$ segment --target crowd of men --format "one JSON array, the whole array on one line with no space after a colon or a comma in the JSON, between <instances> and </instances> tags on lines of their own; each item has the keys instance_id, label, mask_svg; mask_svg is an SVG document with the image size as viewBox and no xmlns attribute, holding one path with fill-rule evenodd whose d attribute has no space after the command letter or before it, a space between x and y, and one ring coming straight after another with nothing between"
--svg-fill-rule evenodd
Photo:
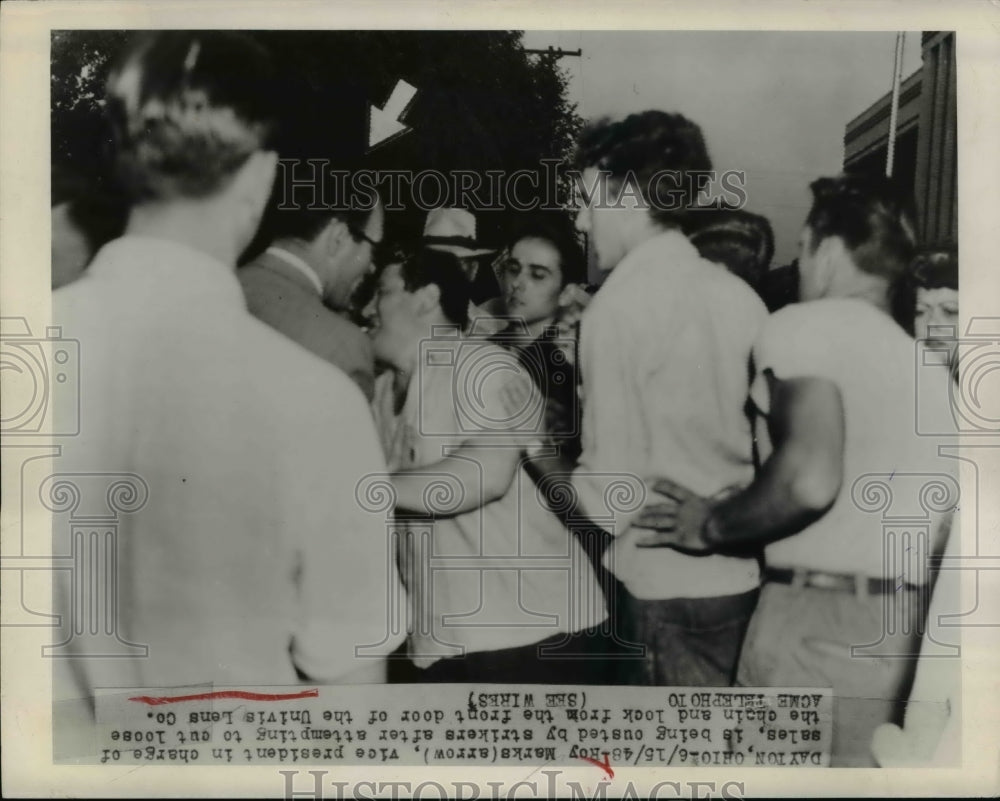
<instances>
[{"instance_id":1,"label":"crowd of men","mask_svg":"<svg viewBox=\"0 0 1000 801\"><path fill-rule=\"evenodd\" d=\"M872 739L881 724L901 723L922 642L934 576L928 565L945 547L953 509L932 506L925 539L886 538L880 519L858 500L860 478L947 472L934 444L916 434L913 416L914 324L955 325L956 262L945 253L955 283L919 284L933 258L920 256L909 202L884 180L858 175L816 179L800 243L794 304L775 299L771 228L756 214L697 212L694 189L681 210L650 195L655 175L712 169L700 127L680 114L652 111L592 123L581 134L574 160L583 186L575 219L558 211L526 215L498 250L478 241L475 209L431 208L419 241L388 241L383 207L284 211L267 250L236 270L264 215L280 155L268 143L274 121L262 99L219 77L220 68L238 71L247 86L267 65L267 54L240 34L170 32L141 39L110 77L107 109L115 130L117 175L129 203L122 235L103 245L78 277L60 269L52 318L82 344L81 434L64 449L69 472L102 469L136 474L151 488L146 506L123 519L118 538L120 631L127 641L149 646L146 659L72 659L64 696L89 698L95 688L401 681L834 688L833 765L873 765ZM941 420L949 419L948 392L933 385L920 402ZM604 281L590 287L579 233L585 234Z\"/></svg>"}]
</instances>

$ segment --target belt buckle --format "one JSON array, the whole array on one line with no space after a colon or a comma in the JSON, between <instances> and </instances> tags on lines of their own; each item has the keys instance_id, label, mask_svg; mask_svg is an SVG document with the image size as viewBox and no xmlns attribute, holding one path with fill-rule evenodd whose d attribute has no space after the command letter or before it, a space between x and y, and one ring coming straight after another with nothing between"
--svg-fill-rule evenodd
<instances>
[{"instance_id":1,"label":"belt buckle","mask_svg":"<svg viewBox=\"0 0 1000 801\"><path fill-rule=\"evenodd\" d=\"M853 592L856 587L856 581L853 576L832 574L818 571L808 571L805 583L807 587L826 590L838 590L848 592Z\"/></svg>"}]
</instances>

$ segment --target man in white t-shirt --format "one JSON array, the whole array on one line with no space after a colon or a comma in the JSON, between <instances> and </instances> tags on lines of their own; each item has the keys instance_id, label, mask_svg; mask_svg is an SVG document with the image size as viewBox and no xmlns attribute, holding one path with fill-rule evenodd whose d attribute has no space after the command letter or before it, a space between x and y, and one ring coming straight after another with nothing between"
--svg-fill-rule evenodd
<instances>
[{"instance_id":1,"label":"man in white t-shirt","mask_svg":"<svg viewBox=\"0 0 1000 801\"><path fill-rule=\"evenodd\" d=\"M543 502L524 466L524 454L544 432L544 404L530 377L512 353L492 343L463 335L468 305L467 283L458 260L450 253L424 249L384 264L379 271L371 333L377 358L392 368L377 379L373 408L392 476L400 537L400 560L412 607L408 656L421 671L420 680L548 683L601 682L592 671L606 667L601 658L581 659L599 637L592 630L607 618L604 601L591 564L581 546Z\"/></svg>"},{"instance_id":2,"label":"man in white t-shirt","mask_svg":"<svg viewBox=\"0 0 1000 801\"><path fill-rule=\"evenodd\" d=\"M785 307L770 318L753 348L755 372L751 395L761 427L763 465L751 485L714 504L689 492L688 488L661 483L657 489L674 496L677 505L644 515L638 524L660 528L659 541L690 553L726 553L749 545L766 544L764 586L741 654L738 681L745 686L833 687L835 699L831 763L836 766L874 766L869 747L877 725L898 719L911 680L927 604L930 556L943 550L950 509L958 501L953 462L937 456L937 442L918 435L914 412L914 342L889 316L887 289L912 257L915 230L906 204L889 183L857 175L813 182L814 203L802 235L799 263L801 303ZM944 403L944 392L921 393L918 406ZM902 520L896 527L883 525L878 513Z\"/></svg>"}]
</instances>

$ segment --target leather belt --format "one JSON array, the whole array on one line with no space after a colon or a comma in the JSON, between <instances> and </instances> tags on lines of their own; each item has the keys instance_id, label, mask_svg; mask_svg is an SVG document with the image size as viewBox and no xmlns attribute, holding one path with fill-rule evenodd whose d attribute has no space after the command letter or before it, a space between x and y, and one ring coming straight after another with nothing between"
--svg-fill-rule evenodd
<instances>
[{"instance_id":1,"label":"leather belt","mask_svg":"<svg viewBox=\"0 0 1000 801\"><path fill-rule=\"evenodd\" d=\"M835 573L805 569L779 568L765 568L763 578L765 582L771 582L788 585L797 585L803 587L856 594L861 587L870 595L889 594L904 591L924 591L924 587L895 579L866 577L862 575Z\"/></svg>"}]
</instances>

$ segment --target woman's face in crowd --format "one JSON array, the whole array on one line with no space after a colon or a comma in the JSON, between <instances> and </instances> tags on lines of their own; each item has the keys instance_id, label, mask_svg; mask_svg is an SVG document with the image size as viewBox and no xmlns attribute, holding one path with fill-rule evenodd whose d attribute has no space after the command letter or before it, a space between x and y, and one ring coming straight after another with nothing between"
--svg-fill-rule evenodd
<instances>
[{"instance_id":1,"label":"woman's face in crowd","mask_svg":"<svg viewBox=\"0 0 1000 801\"><path fill-rule=\"evenodd\" d=\"M553 318L557 312L559 296L562 289L562 278L559 251L545 239L530 237L518 241L511 250L510 255L501 266L499 277L504 304L508 315L522 318L527 325Z\"/></svg>"},{"instance_id":2,"label":"woman's face in crowd","mask_svg":"<svg viewBox=\"0 0 1000 801\"><path fill-rule=\"evenodd\" d=\"M931 289L918 288L917 292L914 325L914 332L917 339L939 342L943 339L950 340L957 336L958 324L958 292L954 289L943 287ZM952 329L949 337L942 327Z\"/></svg>"}]
</instances>

